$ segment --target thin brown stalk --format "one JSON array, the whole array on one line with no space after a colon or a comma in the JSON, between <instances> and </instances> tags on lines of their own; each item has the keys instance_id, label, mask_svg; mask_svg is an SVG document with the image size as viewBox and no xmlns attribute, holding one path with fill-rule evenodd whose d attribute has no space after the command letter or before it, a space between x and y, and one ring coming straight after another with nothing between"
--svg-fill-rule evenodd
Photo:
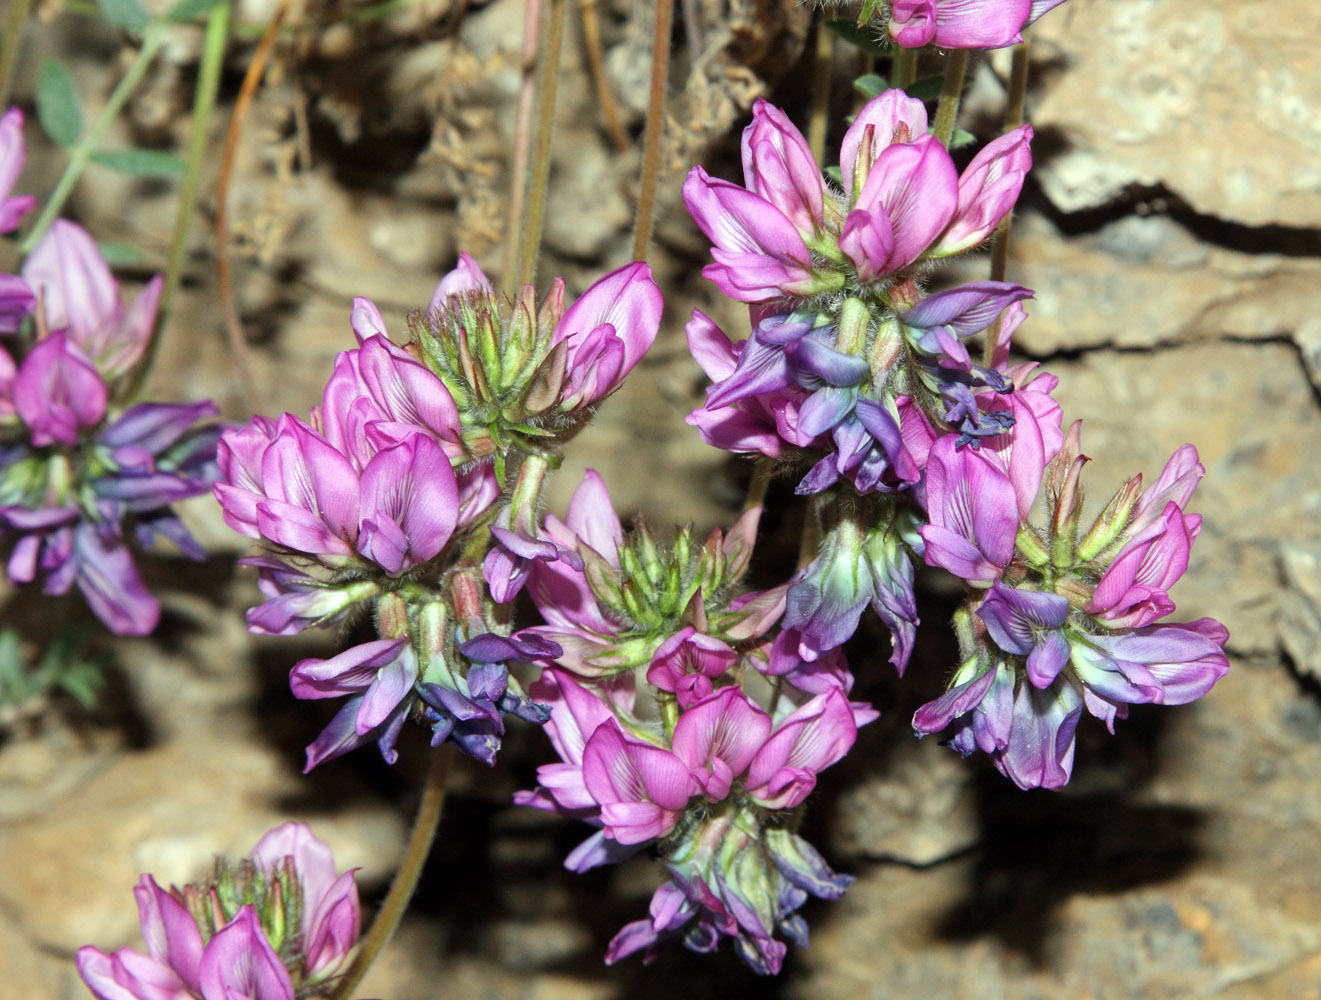
<instances>
[{"instance_id":1,"label":"thin brown stalk","mask_svg":"<svg viewBox=\"0 0 1321 1000\"><path fill-rule=\"evenodd\" d=\"M292 0L282 0L261 38L255 50L236 99L223 150L217 187L215 217L213 230L217 256L217 281L225 331L243 383L250 393L254 384L245 337L234 291L229 243L227 200L239 138L254 96L264 74L267 61L280 27L292 4Z\"/></svg>"},{"instance_id":2,"label":"thin brown stalk","mask_svg":"<svg viewBox=\"0 0 1321 1000\"><path fill-rule=\"evenodd\" d=\"M767 456L757 458L749 485L744 505L744 511L764 504L770 482L773 477L775 461Z\"/></svg>"},{"instance_id":3,"label":"thin brown stalk","mask_svg":"<svg viewBox=\"0 0 1321 1000\"><path fill-rule=\"evenodd\" d=\"M402 861L389 891L348 970L337 983L331 1000L348 1000L381 951L393 935L399 924L415 890L431 848L442 815L449 766L452 755L452 745L446 741L433 752L430 767L414 823Z\"/></svg>"},{"instance_id":4,"label":"thin brown stalk","mask_svg":"<svg viewBox=\"0 0 1321 1000\"><path fill-rule=\"evenodd\" d=\"M644 259L652 235L662 136L664 131L666 97L674 0L657 0L652 55L652 68L642 166L632 254L634 260Z\"/></svg>"},{"instance_id":5,"label":"thin brown stalk","mask_svg":"<svg viewBox=\"0 0 1321 1000\"><path fill-rule=\"evenodd\" d=\"M519 250L523 233L523 217L527 195L528 169L532 139L532 115L535 97L537 44L543 0L527 0L524 12L524 33L521 57L521 81L516 116L509 207L502 277L507 291L512 295L517 291Z\"/></svg>"},{"instance_id":6,"label":"thin brown stalk","mask_svg":"<svg viewBox=\"0 0 1321 1000\"><path fill-rule=\"evenodd\" d=\"M633 145L622 125L605 70L603 51L596 0L583 0L581 8L582 27L588 62L603 120L609 134L618 151L625 152Z\"/></svg>"},{"instance_id":7,"label":"thin brown stalk","mask_svg":"<svg viewBox=\"0 0 1321 1000\"><path fill-rule=\"evenodd\" d=\"M540 77L540 98L538 103L536 140L534 146L531 176L518 270L518 285L535 282L537 261L540 249L548 191L560 57L562 49L566 0L550 0L548 33L543 55Z\"/></svg>"}]
</instances>

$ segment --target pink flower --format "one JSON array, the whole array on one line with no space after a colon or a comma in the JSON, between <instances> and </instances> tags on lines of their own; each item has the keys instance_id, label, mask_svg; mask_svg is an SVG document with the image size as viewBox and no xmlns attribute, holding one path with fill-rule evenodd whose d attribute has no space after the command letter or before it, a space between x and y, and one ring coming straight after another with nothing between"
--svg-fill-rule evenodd
<instances>
[{"instance_id":1,"label":"pink flower","mask_svg":"<svg viewBox=\"0 0 1321 1000\"><path fill-rule=\"evenodd\" d=\"M985 241L1016 200L1031 159L1028 147L1032 130L1025 126L988 144L974 159L961 178L943 143L927 133L927 116L922 103L892 89L865 104L843 139L840 162L843 195L828 190L801 134L778 109L759 101L742 141L743 187L710 176L700 167L693 168L684 184L684 201L698 226L711 241L713 261L703 272L729 297L751 303L771 303L786 299L808 299L829 291L888 282L922 259L958 254Z\"/></svg>"},{"instance_id":2,"label":"pink flower","mask_svg":"<svg viewBox=\"0 0 1321 1000\"><path fill-rule=\"evenodd\" d=\"M1064 0L893 0L889 31L891 38L901 47L914 48L932 44L940 48L993 49L1015 44L1023 40L1019 31Z\"/></svg>"},{"instance_id":3,"label":"pink flower","mask_svg":"<svg viewBox=\"0 0 1321 1000\"><path fill-rule=\"evenodd\" d=\"M12 383L13 408L30 430L33 446L38 448L57 444L71 446L77 443L81 432L100 423L106 412L108 397L106 385L86 355L63 332L55 333L38 343L23 360Z\"/></svg>"},{"instance_id":4,"label":"pink flower","mask_svg":"<svg viewBox=\"0 0 1321 1000\"><path fill-rule=\"evenodd\" d=\"M119 286L88 232L67 220L56 220L25 262L21 275L40 302L47 330L64 333L107 380L113 380L131 369L144 353L149 342L163 285L163 277L158 275L147 284L126 309L120 301Z\"/></svg>"},{"instance_id":5,"label":"pink flower","mask_svg":"<svg viewBox=\"0 0 1321 1000\"><path fill-rule=\"evenodd\" d=\"M90 945L78 950L78 974L100 1000L292 1000L305 989L333 976L356 941L359 929L359 905L352 871L337 876L329 849L302 824L290 823L269 832L254 849L252 863L264 874L253 903L237 906L231 893L221 894L210 884L166 892L147 874L134 890L148 955L126 948L110 955ZM200 926L193 912L210 912L210 920ZM273 942L263 924L281 929ZM190 911L184 898L206 903ZM299 926L288 926L290 914L299 914ZM219 878L232 877L224 865ZM298 979L300 990L296 991L290 968Z\"/></svg>"},{"instance_id":6,"label":"pink flower","mask_svg":"<svg viewBox=\"0 0 1321 1000\"><path fill-rule=\"evenodd\" d=\"M26 159L26 151L22 133L23 115L19 109L11 108L0 117L0 233L6 233L16 229L23 216L35 206L36 200L34 196L10 196Z\"/></svg>"},{"instance_id":7,"label":"pink flower","mask_svg":"<svg viewBox=\"0 0 1321 1000\"><path fill-rule=\"evenodd\" d=\"M599 726L584 745L582 769L585 787L600 806L600 818L607 836L624 845L635 845L664 836L672 827L698 787L690 768L673 752L624 733L611 719Z\"/></svg>"},{"instance_id":8,"label":"pink flower","mask_svg":"<svg viewBox=\"0 0 1321 1000\"><path fill-rule=\"evenodd\" d=\"M780 810L793 808L801 803L815 787L817 774L842 758L856 741L857 729L852 708L842 690L834 689L812 699L781 722L750 762L745 780L748 793L755 801L767 808Z\"/></svg>"}]
</instances>

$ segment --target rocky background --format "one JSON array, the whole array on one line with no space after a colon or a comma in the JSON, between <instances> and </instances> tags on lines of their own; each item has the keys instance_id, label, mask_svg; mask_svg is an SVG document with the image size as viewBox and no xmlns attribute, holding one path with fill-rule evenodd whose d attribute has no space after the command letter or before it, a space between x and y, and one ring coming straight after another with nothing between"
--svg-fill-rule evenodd
<instances>
[{"instance_id":1,"label":"rocky background","mask_svg":"<svg viewBox=\"0 0 1321 1000\"><path fill-rule=\"evenodd\" d=\"M1058 375L1067 419L1084 418L1094 497L1137 470L1152 477L1175 447L1193 440L1208 471L1195 506L1206 518L1189 575L1175 592L1180 618L1219 617L1230 627L1232 672L1197 706L1136 709L1115 737L1084 721L1072 785L1062 793L1021 793L983 763L913 739L906 719L940 688L952 651L940 628L953 598L934 577L922 595L926 637L902 686L883 662L888 642L878 627L850 647L862 694L885 711L815 795L807 832L857 883L843 901L808 909L814 940L773 983L755 980L727 953L602 967L599 956L615 928L641 915L657 874L646 860L577 877L559 867L579 829L507 802L549 752L537 732L515 732L494 772L465 761L412 915L361 991L388 1000L760 995L802 998L1321 997L1321 211L1321 88L1315 64L1321 12L1313 3L1071 0L1033 29L1030 104L1037 162L1015 225L1010 277L1038 290L1017 345ZM499 270L524 10L519 0L424 0L373 8L296 2L243 131L229 200L237 293L252 371L243 376L221 330L212 235L216 155L178 301L149 389L161 398L215 397L228 417L308 407L350 337L349 298L371 295L397 331L462 248ZM241 626L256 587L233 563L244 548L205 498L187 512L215 556L199 567L163 554L147 567L167 614L156 637L124 641L101 712L9 710L0 735L0 999L86 997L70 961L79 944L139 945L131 888L142 870L179 883L200 875L212 853L240 854L280 819L305 818L359 874L365 901L380 898L401 845L420 778L420 740L389 770L364 751L300 777L302 750L329 713L288 696L286 670L302 655L328 655L334 636L254 642ZM806 121L812 13L792 0L695 0L679 5L659 223L649 259L667 296L666 321L653 353L577 444L557 484L561 504L588 463L602 470L624 512L645 507L653 523L729 521L748 468L704 447L681 419L702 395L701 374L685 353L682 324L695 306L738 328L738 314L699 277L706 247L677 198L683 171L700 157L717 175L736 176L736 139L754 97L766 95ZM627 151L612 142L586 67L576 4L570 7L542 278L564 273L572 294L628 257L653 14L646 0L595 0ZM100 236L144 249L138 280L163 265L175 205L172 187L90 168L68 212ZM37 65L52 54L68 63L91 110L106 97L122 66L123 39L88 15L49 4L26 29L16 96L29 109ZM201 33L179 28L109 143L183 148ZM213 141L219 151L240 80L274 2L242 0ZM1003 52L980 63L962 123L983 139L995 134L1008 60ZM6 595L3 620L49 636L84 612L25 593ZM31 129L23 191L45 192L64 163ZM835 60L835 144L860 60L841 42ZM969 277L985 276L981 256L964 263Z\"/></svg>"}]
</instances>

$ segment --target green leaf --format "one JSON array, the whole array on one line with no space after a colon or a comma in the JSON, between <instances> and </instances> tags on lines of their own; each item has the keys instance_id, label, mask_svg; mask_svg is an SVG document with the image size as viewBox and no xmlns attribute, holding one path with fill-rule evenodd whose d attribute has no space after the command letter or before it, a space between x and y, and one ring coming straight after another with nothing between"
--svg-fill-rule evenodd
<instances>
[{"instance_id":1,"label":"green leaf","mask_svg":"<svg viewBox=\"0 0 1321 1000\"><path fill-rule=\"evenodd\" d=\"M952 134L949 149L959 149L975 142L976 138L973 134L965 130L957 129Z\"/></svg>"},{"instance_id":2,"label":"green leaf","mask_svg":"<svg viewBox=\"0 0 1321 1000\"><path fill-rule=\"evenodd\" d=\"M78 96L72 80L64 66L54 59L48 59L41 65L35 97L39 119L43 128L53 141L65 148L72 147L77 141L82 131L82 113Z\"/></svg>"},{"instance_id":3,"label":"green leaf","mask_svg":"<svg viewBox=\"0 0 1321 1000\"><path fill-rule=\"evenodd\" d=\"M852 86L865 97L869 99L874 97L886 90L888 85L886 80L877 74L869 73L855 79Z\"/></svg>"},{"instance_id":4,"label":"green leaf","mask_svg":"<svg viewBox=\"0 0 1321 1000\"><path fill-rule=\"evenodd\" d=\"M97 0L97 5L104 19L115 26L131 32L141 32L151 21L150 15L138 0Z\"/></svg>"},{"instance_id":5,"label":"green leaf","mask_svg":"<svg viewBox=\"0 0 1321 1000\"><path fill-rule=\"evenodd\" d=\"M167 13L167 20L175 22L181 22L190 21L203 14L209 13L212 9L225 0L179 0L181 1Z\"/></svg>"},{"instance_id":6,"label":"green leaf","mask_svg":"<svg viewBox=\"0 0 1321 1000\"><path fill-rule=\"evenodd\" d=\"M879 37L875 33L859 27L854 21L847 19L829 19L823 22L824 26L840 37L865 51L880 55L888 54L889 48L887 41Z\"/></svg>"},{"instance_id":7,"label":"green leaf","mask_svg":"<svg viewBox=\"0 0 1321 1000\"><path fill-rule=\"evenodd\" d=\"M185 169L185 162L172 154L149 149L102 150L91 154L90 160L118 172L151 177L172 177L183 173Z\"/></svg>"},{"instance_id":8,"label":"green leaf","mask_svg":"<svg viewBox=\"0 0 1321 1000\"><path fill-rule=\"evenodd\" d=\"M943 75L936 74L916 80L905 89L906 93L913 98L924 101L936 99L940 94L943 84ZM964 80L964 89L973 81L972 76L966 76Z\"/></svg>"},{"instance_id":9,"label":"green leaf","mask_svg":"<svg viewBox=\"0 0 1321 1000\"><path fill-rule=\"evenodd\" d=\"M78 701L87 710L95 708L99 694L105 685L105 679L100 669L92 664L80 663L69 666L58 680L59 686Z\"/></svg>"},{"instance_id":10,"label":"green leaf","mask_svg":"<svg viewBox=\"0 0 1321 1000\"><path fill-rule=\"evenodd\" d=\"M129 244L113 242L102 242L98 241L97 246L102 257L111 267L137 264L143 262L146 258L144 253L138 248Z\"/></svg>"}]
</instances>

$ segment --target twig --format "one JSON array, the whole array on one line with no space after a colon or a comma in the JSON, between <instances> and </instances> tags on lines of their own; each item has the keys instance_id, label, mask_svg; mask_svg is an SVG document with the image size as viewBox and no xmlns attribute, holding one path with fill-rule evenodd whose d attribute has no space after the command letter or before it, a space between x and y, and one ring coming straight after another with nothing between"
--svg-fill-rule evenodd
<instances>
[{"instance_id":1,"label":"twig","mask_svg":"<svg viewBox=\"0 0 1321 1000\"><path fill-rule=\"evenodd\" d=\"M630 149L632 144L629 137L622 127L605 70L602 44L595 0L583 0L581 8L582 26L590 73L593 79L603 119L607 130L618 151L625 152Z\"/></svg>"},{"instance_id":2,"label":"twig","mask_svg":"<svg viewBox=\"0 0 1321 1000\"><path fill-rule=\"evenodd\" d=\"M552 142L560 58L562 47L566 0L550 0L548 36L543 54L537 127L527 211L518 269L519 285L535 282L537 258L539 254L548 192Z\"/></svg>"},{"instance_id":3,"label":"twig","mask_svg":"<svg viewBox=\"0 0 1321 1000\"><path fill-rule=\"evenodd\" d=\"M518 290L518 273L519 249L523 232L523 216L527 194L529 157L531 145L531 120L535 94L536 52L542 6L542 0L527 0L524 12L524 33L521 57L521 84L516 116L513 156L504 261L502 275L507 292L512 296Z\"/></svg>"},{"instance_id":4,"label":"twig","mask_svg":"<svg viewBox=\"0 0 1321 1000\"><path fill-rule=\"evenodd\" d=\"M963 49L953 49L948 55L932 134L936 136L945 146L949 146L963 89L968 59L968 51Z\"/></svg>"},{"instance_id":5,"label":"twig","mask_svg":"<svg viewBox=\"0 0 1321 1000\"><path fill-rule=\"evenodd\" d=\"M282 0L256 47L238 93L226 136L217 186L215 217L213 231L217 257L217 280L225 331L244 385L250 391L253 384L245 337L233 287L229 240L227 200L239 139L256 90L264 74L267 60L281 24L289 10L292 0Z\"/></svg>"}]
</instances>

